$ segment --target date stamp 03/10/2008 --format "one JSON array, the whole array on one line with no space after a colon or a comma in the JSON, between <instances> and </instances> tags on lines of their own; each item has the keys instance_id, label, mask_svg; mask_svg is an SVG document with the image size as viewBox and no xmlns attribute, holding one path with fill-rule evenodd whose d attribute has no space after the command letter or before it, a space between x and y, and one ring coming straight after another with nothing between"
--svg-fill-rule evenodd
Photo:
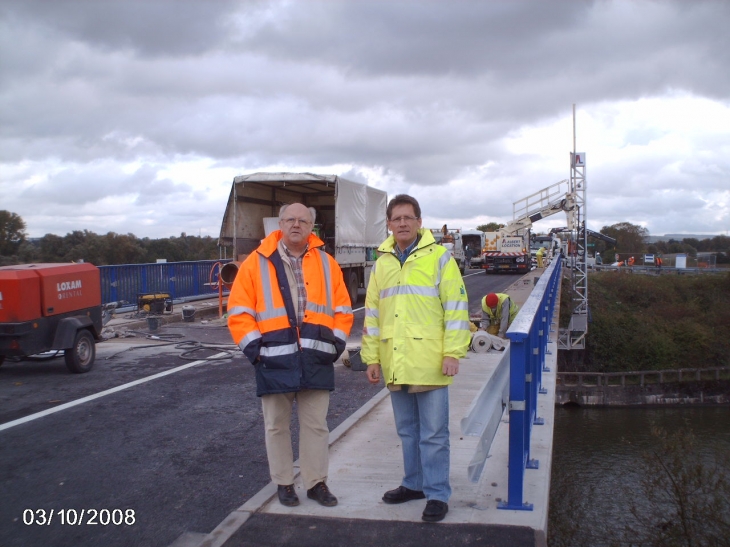
<instances>
[{"instance_id":1,"label":"date stamp 03/10/2008","mask_svg":"<svg viewBox=\"0 0 730 547\"><path fill-rule=\"evenodd\" d=\"M136 514L134 509L47 509L24 509L22 516L22 522L29 526L49 526L53 523L63 526L99 525L104 526L133 526L136 522Z\"/></svg>"}]
</instances>

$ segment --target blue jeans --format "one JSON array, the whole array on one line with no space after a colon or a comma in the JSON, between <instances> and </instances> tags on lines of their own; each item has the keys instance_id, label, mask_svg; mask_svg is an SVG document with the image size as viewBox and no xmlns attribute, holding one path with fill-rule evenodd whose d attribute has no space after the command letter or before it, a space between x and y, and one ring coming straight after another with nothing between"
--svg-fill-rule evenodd
<instances>
[{"instance_id":1,"label":"blue jeans","mask_svg":"<svg viewBox=\"0 0 730 547\"><path fill-rule=\"evenodd\" d=\"M397 432L401 440L405 474L401 485L413 490L423 491L427 499L448 502L451 492L449 480L450 460L449 423L449 409L448 388L444 387L434 390L415 393L409 393L403 390L390 392Z\"/></svg>"}]
</instances>

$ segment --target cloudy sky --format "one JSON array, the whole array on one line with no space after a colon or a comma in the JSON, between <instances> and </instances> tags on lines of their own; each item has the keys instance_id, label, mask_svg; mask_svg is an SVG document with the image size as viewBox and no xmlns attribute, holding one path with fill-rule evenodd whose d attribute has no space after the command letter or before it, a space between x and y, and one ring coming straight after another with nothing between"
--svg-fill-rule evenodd
<instances>
[{"instance_id":1,"label":"cloudy sky","mask_svg":"<svg viewBox=\"0 0 730 547\"><path fill-rule=\"evenodd\" d=\"M512 219L512 203L570 176L569 154L573 147L572 104L576 104L577 150L586 153L587 217L591 229L625 221L642 225L653 235L669 233L728 234L730 219L730 1L533 1L421 0L399 1L51 0L0 0L0 208L20 214L31 237L82 230L157 238L186 233L217 236L233 176L260 171L297 171L342 175L394 193L407 192L420 199L425 225L473 228L486 222ZM566 224L562 214L535 225L539 231Z\"/></svg>"}]
</instances>

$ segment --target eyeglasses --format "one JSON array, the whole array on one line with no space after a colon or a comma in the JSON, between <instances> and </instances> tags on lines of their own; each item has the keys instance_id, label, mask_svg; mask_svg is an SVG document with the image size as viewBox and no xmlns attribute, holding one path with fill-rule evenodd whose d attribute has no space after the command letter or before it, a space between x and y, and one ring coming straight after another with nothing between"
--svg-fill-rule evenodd
<instances>
[{"instance_id":1,"label":"eyeglasses","mask_svg":"<svg viewBox=\"0 0 730 547\"><path fill-rule=\"evenodd\" d=\"M402 217L393 218L388 221L395 224L399 224L403 222L413 222L419 219L417 218L419 217L407 216L400 216Z\"/></svg>"},{"instance_id":2,"label":"eyeglasses","mask_svg":"<svg viewBox=\"0 0 730 547\"><path fill-rule=\"evenodd\" d=\"M311 225L311 222L307 220L294 218L284 218L286 219L281 219L281 221L285 226L290 227L291 227L296 223L305 228Z\"/></svg>"}]
</instances>

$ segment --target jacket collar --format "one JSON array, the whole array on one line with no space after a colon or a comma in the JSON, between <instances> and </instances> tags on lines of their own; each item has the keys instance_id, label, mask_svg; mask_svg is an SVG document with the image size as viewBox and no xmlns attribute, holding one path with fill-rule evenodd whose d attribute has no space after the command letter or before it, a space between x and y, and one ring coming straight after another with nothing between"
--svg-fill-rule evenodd
<instances>
[{"instance_id":1,"label":"jacket collar","mask_svg":"<svg viewBox=\"0 0 730 547\"><path fill-rule=\"evenodd\" d=\"M435 243L435 240L430 230L431 229L422 228L418 230L420 239L415 249L411 252L411 256L416 251ZM380 253L388 253L392 254L395 252L394 248L396 244L394 236L390 235L380 246L377 250Z\"/></svg>"},{"instance_id":2,"label":"jacket collar","mask_svg":"<svg viewBox=\"0 0 730 547\"><path fill-rule=\"evenodd\" d=\"M282 234L281 230L275 230L268 235L267 237L263 239L260 245L255 251L268 258L275 252L276 252L278 243L282 238ZM311 233L308 239L308 249L310 250L317 247L322 247L325 243L313 233Z\"/></svg>"}]
</instances>

